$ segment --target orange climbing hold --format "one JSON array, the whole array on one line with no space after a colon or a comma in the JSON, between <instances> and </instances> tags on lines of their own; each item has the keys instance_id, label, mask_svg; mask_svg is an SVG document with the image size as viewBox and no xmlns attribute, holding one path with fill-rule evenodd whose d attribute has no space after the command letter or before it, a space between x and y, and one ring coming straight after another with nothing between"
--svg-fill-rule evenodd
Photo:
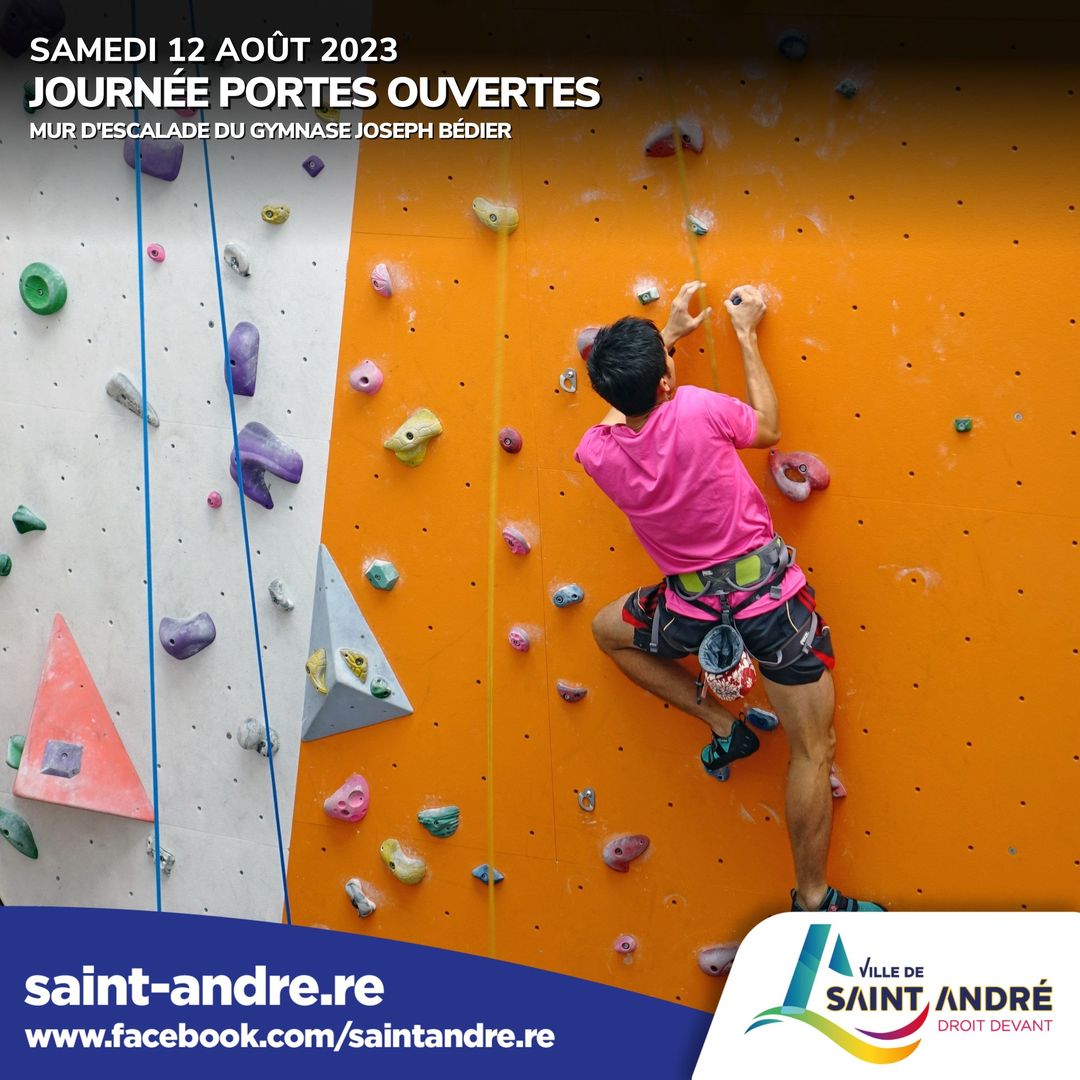
<instances>
[{"instance_id":1,"label":"orange climbing hold","mask_svg":"<svg viewBox=\"0 0 1080 1080\"><path fill-rule=\"evenodd\" d=\"M50 634L49 645L33 708L20 766L12 789L15 796L146 821L154 820L150 800L64 618L57 613Z\"/></svg>"}]
</instances>

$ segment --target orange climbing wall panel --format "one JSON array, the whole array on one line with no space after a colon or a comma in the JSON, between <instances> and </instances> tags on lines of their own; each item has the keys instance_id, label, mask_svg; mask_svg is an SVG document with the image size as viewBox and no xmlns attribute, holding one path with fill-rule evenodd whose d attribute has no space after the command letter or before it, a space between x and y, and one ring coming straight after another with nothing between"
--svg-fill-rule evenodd
<instances>
[{"instance_id":1,"label":"orange climbing wall panel","mask_svg":"<svg viewBox=\"0 0 1080 1080\"><path fill-rule=\"evenodd\" d=\"M488 895L469 870L487 859L487 792L494 790L496 956L709 1008L721 989L694 964L699 947L735 939L784 904L791 877L784 822L784 737L778 731L722 785L704 774L697 759L706 729L636 690L594 648L588 624L600 605L657 575L621 517L571 460L578 436L606 410L584 383L575 396L557 391L559 372L577 366L576 331L632 312L662 320L679 283L696 275L685 209L714 219L695 251L713 303L739 282L762 283L770 302L760 341L782 403L783 448L814 450L832 469L832 487L803 505L787 503L768 479L763 452L745 457L817 592L836 639L838 764L850 796L837 804L829 879L900 909L1075 908L1080 897L1080 840L1068 807L1080 777L1080 732L1073 703L1080 688L1080 525L1069 479L1080 466L1077 265L1080 72L1039 56L1048 24L985 21L975 50L970 22L838 17L802 20L812 51L801 64L782 61L773 48L786 17L705 18L699 5L634 12L485 7L485 20L375 12L378 28L404 42L395 74L582 73L600 76L605 104L593 111L409 113L411 120L513 119L513 142L369 142L361 150L323 536L414 703L415 716L302 746L289 881L297 921L481 953L488 951ZM706 152L687 156L685 194L676 160L643 157L645 133L670 116L673 108L704 123ZM410 412L431 407L446 426L420 469L406 469L380 444ZM469 211L476 194L517 206L522 224L507 242L505 311L500 308L499 242ZM358 827L326 819L321 802L354 769L371 782L371 812ZM487 676L488 537L511 521L533 538L532 554L514 559L499 541L494 560L494 683ZM393 835L425 854L431 873L419 887L400 886L379 862L378 844ZM603 843L622 832L647 832L651 851L620 876L601 863ZM719 388L744 392L734 339L721 318L713 328ZM420 807L459 804L462 826L452 839L430 838L415 820ZM707 339L700 333L679 347L680 379L711 385ZM387 382L374 398L352 393L346 376L365 357L381 364ZM373 884L379 911L360 922L342 892L354 874ZM393 593L372 590L361 569L373 557L392 558L402 577ZM525 448L516 458L497 451L493 430L506 423L522 430ZM585 605L557 611L550 591L571 580L585 587ZM571 707L555 695L557 677L588 684L588 699ZM396 295L375 295L367 276L378 261L390 265ZM533 627L533 650L518 655L504 641L511 624ZM641 282L659 286L662 302L643 311L633 295ZM494 771L487 769L487 693L494 694ZM639 939L631 964L611 952L619 933ZM497 522L489 521L491 455L496 455ZM596 814L579 811L575 792L596 788ZM849 102L832 89L845 76L861 87ZM975 430L957 435L952 420L968 415ZM499 353L503 396L492 414ZM383 106L365 120L403 119Z\"/></svg>"}]
</instances>

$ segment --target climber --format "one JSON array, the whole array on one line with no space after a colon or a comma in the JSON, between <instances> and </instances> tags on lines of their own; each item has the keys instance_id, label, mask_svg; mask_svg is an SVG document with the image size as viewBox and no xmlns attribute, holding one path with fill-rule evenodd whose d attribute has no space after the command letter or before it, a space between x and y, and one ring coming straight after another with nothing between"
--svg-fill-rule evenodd
<instances>
[{"instance_id":1,"label":"climber","mask_svg":"<svg viewBox=\"0 0 1080 1080\"><path fill-rule=\"evenodd\" d=\"M761 669L768 696L784 728L790 749L786 806L796 885L790 897L793 911L881 911L880 905L847 897L825 881L833 801L829 779L834 750L833 652L828 626L817 611L814 591L774 530L766 502L735 451L774 446L780 438L778 399L759 352L756 329L767 308L760 290L747 284L736 288L724 303L741 350L749 403L695 386L676 386L675 343L698 328L713 309L690 315L690 303L704 283L694 280L680 288L663 331L643 318L625 317L597 332L587 363L592 388L612 407L604 419L585 433L574 457L627 517L636 534L665 577L659 584L641 587L601 609L592 623L597 644L631 680L661 699L708 724L714 735L701 756L707 770L714 773L759 749L758 739L741 719L736 719L677 661L698 652L707 634L719 626L734 627Z\"/></svg>"}]
</instances>

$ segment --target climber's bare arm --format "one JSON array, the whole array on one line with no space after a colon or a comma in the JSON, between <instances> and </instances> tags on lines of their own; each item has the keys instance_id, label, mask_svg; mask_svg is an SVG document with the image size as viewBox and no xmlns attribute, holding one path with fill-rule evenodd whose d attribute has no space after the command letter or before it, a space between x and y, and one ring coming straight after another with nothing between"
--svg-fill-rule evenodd
<instances>
[{"instance_id":1,"label":"climber's bare arm","mask_svg":"<svg viewBox=\"0 0 1080 1080\"><path fill-rule=\"evenodd\" d=\"M747 401L757 414L757 437L752 445L757 448L771 447L780 440L779 406L777 396L759 351L756 329L765 312L765 302L759 290L753 286L743 285L733 290L724 305L728 312L741 350L747 389Z\"/></svg>"}]
</instances>

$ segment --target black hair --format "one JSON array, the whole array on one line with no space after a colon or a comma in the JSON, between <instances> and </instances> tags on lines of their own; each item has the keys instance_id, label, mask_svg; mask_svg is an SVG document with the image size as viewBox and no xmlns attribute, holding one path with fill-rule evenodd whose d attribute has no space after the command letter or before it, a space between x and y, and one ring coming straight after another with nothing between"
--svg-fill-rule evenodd
<instances>
[{"instance_id":1,"label":"black hair","mask_svg":"<svg viewBox=\"0 0 1080 1080\"><path fill-rule=\"evenodd\" d=\"M638 317L628 316L598 330L587 363L591 385L598 395L616 409L628 416L638 416L650 411L656 405L658 385L666 372L666 355L661 335L654 322Z\"/></svg>"}]
</instances>

